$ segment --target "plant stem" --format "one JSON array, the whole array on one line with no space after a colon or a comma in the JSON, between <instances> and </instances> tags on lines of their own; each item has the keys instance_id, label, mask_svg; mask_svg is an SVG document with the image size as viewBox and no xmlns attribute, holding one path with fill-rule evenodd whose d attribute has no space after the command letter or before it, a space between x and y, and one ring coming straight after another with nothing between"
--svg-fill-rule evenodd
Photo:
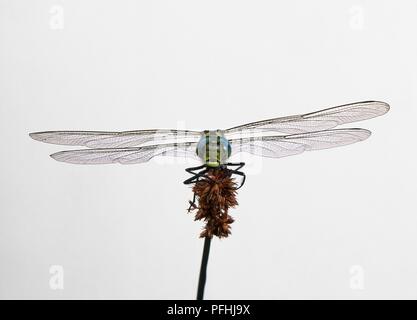
<instances>
[{"instance_id":1,"label":"plant stem","mask_svg":"<svg viewBox=\"0 0 417 320\"><path fill-rule=\"evenodd\" d=\"M197 300L203 300L205 284L206 280L207 271L207 267L210 249L211 239L211 237L205 237L203 252L202 260L201 265L199 279L197 295Z\"/></svg>"}]
</instances>

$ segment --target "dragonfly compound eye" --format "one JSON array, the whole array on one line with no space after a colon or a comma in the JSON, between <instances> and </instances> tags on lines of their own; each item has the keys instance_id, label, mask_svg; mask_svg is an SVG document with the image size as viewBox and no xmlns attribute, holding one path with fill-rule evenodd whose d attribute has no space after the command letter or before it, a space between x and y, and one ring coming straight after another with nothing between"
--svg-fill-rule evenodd
<instances>
[{"instance_id":1,"label":"dragonfly compound eye","mask_svg":"<svg viewBox=\"0 0 417 320\"><path fill-rule=\"evenodd\" d=\"M196 152L200 159L205 163L211 166L217 166L221 164L226 163L231 154L231 145L229 141L225 138L221 132L217 131L211 131L206 133L201 138L196 147Z\"/></svg>"}]
</instances>

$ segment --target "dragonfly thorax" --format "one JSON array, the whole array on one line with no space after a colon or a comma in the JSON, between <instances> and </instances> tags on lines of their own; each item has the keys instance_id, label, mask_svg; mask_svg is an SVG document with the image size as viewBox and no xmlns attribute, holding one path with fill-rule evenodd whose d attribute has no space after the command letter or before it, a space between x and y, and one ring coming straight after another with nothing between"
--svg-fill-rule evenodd
<instances>
[{"instance_id":1,"label":"dragonfly thorax","mask_svg":"<svg viewBox=\"0 0 417 320\"><path fill-rule=\"evenodd\" d=\"M220 130L207 131L208 130L203 132L202 136L198 143L196 151L197 155L201 158L203 162L209 166L213 167L217 167L222 164L226 163L231 154L231 145L229 141L224 137L224 133Z\"/></svg>"}]
</instances>

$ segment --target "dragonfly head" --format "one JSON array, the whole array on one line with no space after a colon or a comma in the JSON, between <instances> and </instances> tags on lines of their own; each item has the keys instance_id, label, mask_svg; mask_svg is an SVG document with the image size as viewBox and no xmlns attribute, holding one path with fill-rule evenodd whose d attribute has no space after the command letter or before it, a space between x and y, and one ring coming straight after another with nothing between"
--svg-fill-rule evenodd
<instances>
[{"instance_id":1,"label":"dragonfly head","mask_svg":"<svg viewBox=\"0 0 417 320\"><path fill-rule=\"evenodd\" d=\"M208 130L203 132L202 136L198 143L197 147L196 152L199 157L207 166L212 167L217 167L227 162L227 161L231 154L231 145L229 141L225 138L222 130L207 131Z\"/></svg>"}]
</instances>

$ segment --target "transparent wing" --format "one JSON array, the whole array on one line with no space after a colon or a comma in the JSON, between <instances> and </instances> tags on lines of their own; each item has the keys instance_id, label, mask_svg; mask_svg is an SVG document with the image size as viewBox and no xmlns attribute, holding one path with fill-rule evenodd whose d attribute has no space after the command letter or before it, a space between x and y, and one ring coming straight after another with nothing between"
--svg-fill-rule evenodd
<instances>
[{"instance_id":1,"label":"transparent wing","mask_svg":"<svg viewBox=\"0 0 417 320\"><path fill-rule=\"evenodd\" d=\"M197 143L174 143L170 144L164 144L140 147L128 148L105 148L93 149L71 150L58 152L51 155L52 158L58 161L76 164L108 164L112 163L129 164L134 164L147 162L156 156L165 156L186 157L198 160L198 158L195 151Z\"/></svg>"},{"instance_id":2,"label":"transparent wing","mask_svg":"<svg viewBox=\"0 0 417 320\"><path fill-rule=\"evenodd\" d=\"M293 134L318 131L331 129L339 125L370 119L384 114L389 111L389 106L386 102L372 101L361 102L343 105L326 109L308 114L277 118L261 121L251 123L231 128L225 131L226 135L237 133L271 131Z\"/></svg>"},{"instance_id":3,"label":"transparent wing","mask_svg":"<svg viewBox=\"0 0 417 320\"><path fill-rule=\"evenodd\" d=\"M155 144L172 140L176 142L190 142L197 141L200 137L201 133L196 131L180 130L167 130L144 130L117 132L91 131L50 131L30 133L29 135L34 139L42 142L54 144L76 146L83 146L91 148L119 148L136 147L148 142L154 142Z\"/></svg>"},{"instance_id":4,"label":"transparent wing","mask_svg":"<svg viewBox=\"0 0 417 320\"><path fill-rule=\"evenodd\" d=\"M365 140L371 135L370 131L363 129L336 129L330 130L283 136L268 136L230 140L233 155L239 152L245 152L265 157L278 158L298 154L307 151L318 150L342 146Z\"/></svg>"}]
</instances>

